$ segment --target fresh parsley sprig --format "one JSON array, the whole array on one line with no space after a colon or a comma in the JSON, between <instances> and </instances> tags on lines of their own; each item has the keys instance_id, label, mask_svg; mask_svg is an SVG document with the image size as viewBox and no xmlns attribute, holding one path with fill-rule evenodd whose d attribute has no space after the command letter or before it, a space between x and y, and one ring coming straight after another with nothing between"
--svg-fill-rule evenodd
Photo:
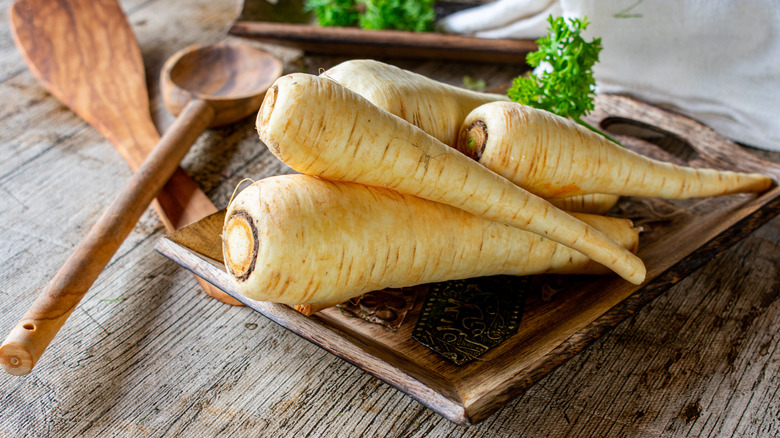
<instances>
[{"instance_id":1,"label":"fresh parsley sprig","mask_svg":"<svg viewBox=\"0 0 780 438\"><path fill-rule=\"evenodd\" d=\"M390 29L423 32L433 30L435 18L434 0L306 0L304 6L305 10L314 12L318 22L322 26L350 26L357 25L361 28L379 30Z\"/></svg>"},{"instance_id":2,"label":"fresh parsley sprig","mask_svg":"<svg viewBox=\"0 0 780 438\"><path fill-rule=\"evenodd\" d=\"M317 22L322 26L335 26L344 27L356 25L360 16L354 0L306 0L304 4L304 10L308 12L313 12L317 19Z\"/></svg>"},{"instance_id":3,"label":"fresh parsley sprig","mask_svg":"<svg viewBox=\"0 0 780 438\"><path fill-rule=\"evenodd\" d=\"M433 6L434 0L363 0L365 11L360 20L360 27L364 29L374 29L378 30L391 29L424 32L433 30L434 25L435 13Z\"/></svg>"},{"instance_id":4,"label":"fresh parsley sprig","mask_svg":"<svg viewBox=\"0 0 780 438\"><path fill-rule=\"evenodd\" d=\"M587 17L582 19L572 18L567 21L562 17L549 16L548 21L550 25L547 35L537 40L537 50L528 54L526 60L531 67L538 67L536 74L516 77L507 93L510 100L552 112L563 117L569 118L619 144L616 140L584 121L582 117L594 109L595 85L592 69L597 62L602 49L601 38L595 38L590 42L585 41L580 33L588 27Z\"/></svg>"}]
</instances>

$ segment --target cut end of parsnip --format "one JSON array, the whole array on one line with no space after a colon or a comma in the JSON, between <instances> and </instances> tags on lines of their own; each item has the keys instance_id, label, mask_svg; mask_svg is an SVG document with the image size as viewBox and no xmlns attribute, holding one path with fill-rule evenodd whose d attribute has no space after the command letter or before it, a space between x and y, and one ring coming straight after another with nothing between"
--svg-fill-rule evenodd
<instances>
[{"instance_id":1,"label":"cut end of parsnip","mask_svg":"<svg viewBox=\"0 0 780 438\"><path fill-rule=\"evenodd\" d=\"M488 137L487 126L483 121L477 120L466 128L463 129L460 133L460 137L461 137L457 143L456 148L465 155L475 160L479 160L484 152Z\"/></svg>"},{"instance_id":2,"label":"cut end of parsnip","mask_svg":"<svg viewBox=\"0 0 780 438\"><path fill-rule=\"evenodd\" d=\"M223 232L223 252L225 263L229 273L239 280L244 281L250 276L255 266L256 255L258 247L258 235L257 230L249 214L243 211L237 211L227 220Z\"/></svg>"}]
</instances>

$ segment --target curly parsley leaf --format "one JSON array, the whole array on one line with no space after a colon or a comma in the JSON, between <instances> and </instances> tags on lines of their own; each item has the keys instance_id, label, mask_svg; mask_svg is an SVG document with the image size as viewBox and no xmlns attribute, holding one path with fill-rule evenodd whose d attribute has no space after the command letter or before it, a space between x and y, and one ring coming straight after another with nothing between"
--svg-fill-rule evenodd
<instances>
[{"instance_id":1,"label":"curly parsley leaf","mask_svg":"<svg viewBox=\"0 0 780 438\"><path fill-rule=\"evenodd\" d=\"M318 22L321 26L338 26L342 27L353 26L358 23L359 17L359 13L354 0L306 0L304 6L304 10L308 12L313 12Z\"/></svg>"},{"instance_id":2,"label":"curly parsley leaf","mask_svg":"<svg viewBox=\"0 0 780 438\"><path fill-rule=\"evenodd\" d=\"M433 30L435 14L433 7L433 0L364 0L365 10L359 21L360 27L364 29L392 29L422 32Z\"/></svg>"},{"instance_id":3,"label":"curly parsley leaf","mask_svg":"<svg viewBox=\"0 0 780 438\"><path fill-rule=\"evenodd\" d=\"M433 30L435 19L434 0L305 0L305 10L314 12L318 22L322 26L350 26L357 25L361 28L379 30L390 29L423 32Z\"/></svg>"},{"instance_id":4,"label":"curly parsley leaf","mask_svg":"<svg viewBox=\"0 0 780 438\"><path fill-rule=\"evenodd\" d=\"M528 54L526 60L531 67L538 67L538 73L515 78L507 94L510 99L516 102L552 112L560 116L569 118L617 143L618 142L581 119L594 109L595 85L592 69L598 60L602 47L600 37L588 42L580 35L588 26L587 16L582 19L572 18L567 21L562 17L549 16L548 21L550 25L547 35L537 40L537 50Z\"/></svg>"}]
</instances>

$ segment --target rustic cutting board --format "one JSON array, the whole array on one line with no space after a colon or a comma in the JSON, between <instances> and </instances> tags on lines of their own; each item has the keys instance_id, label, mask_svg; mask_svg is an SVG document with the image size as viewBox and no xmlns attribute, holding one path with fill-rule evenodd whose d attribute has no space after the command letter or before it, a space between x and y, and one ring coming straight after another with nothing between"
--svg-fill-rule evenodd
<instances>
[{"instance_id":1,"label":"rustic cutting board","mask_svg":"<svg viewBox=\"0 0 780 438\"><path fill-rule=\"evenodd\" d=\"M573 356L657 296L780 212L780 188L776 186L761 195L733 195L716 198L676 201L624 198L610 214L632 218L642 229L639 254L647 266L647 280L641 285L633 285L615 276L548 278L551 288L529 293L516 335L469 363L456 366L414 340L412 333L421 305L412 309L397 331L348 316L331 307L308 318L285 305L249 300L234 291L222 264L220 234L224 211L162 238L155 249L291 331L399 389L453 422L464 425L479 422ZM757 159L744 149L695 121L625 97L598 96L596 109L588 118L590 122L615 134L627 147L656 158L696 166L762 172L780 180L780 166ZM420 286L420 292L423 296L427 286Z\"/></svg>"}]
</instances>

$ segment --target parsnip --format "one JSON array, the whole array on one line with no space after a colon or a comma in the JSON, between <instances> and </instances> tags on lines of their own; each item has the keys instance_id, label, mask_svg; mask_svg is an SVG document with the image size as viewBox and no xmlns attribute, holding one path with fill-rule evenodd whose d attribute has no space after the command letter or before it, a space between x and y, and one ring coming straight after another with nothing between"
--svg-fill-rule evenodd
<instances>
[{"instance_id":1,"label":"parsnip","mask_svg":"<svg viewBox=\"0 0 780 438\"><path fill-rule=\"evenodd\" d=\"M449 85L410 71L374 60L348 60L324 72L322 76L335 80L345 87L361 95L375 105L415 125L449 146L455 147L461 126L467 115L475 108L485 103L496 101L508 101L507 96L498 94L477 92ZM594 195L577 196L560 200L550 201L553 205L567 211L603 214L617 203L618 196L598 194ZM501 173L501 169L492 168L491 170Z\"/></svg>"},{"instance_id":2,"label":"parsnip","mask_svg":"<svg viewBox=\"0 0 780 438\"><path fill-rule=\"evenodd\" d=\"M257 117L258 136L274 155L297 172L338 180L351 181L386 187L457 207L476 215L530 231L576 249L634 283L642 283L647 272L642 261L598 231L521 188L432 137L420 129L377 107L364 98L329 79L300 73L295 73L279 78L267 93Z\"/></svg>"},{"instance_id":3,"label":"parsnip","mask_svg":"<svg viewBox=\"0 0 780 438\"><path fill-rule=\"evenodd\" d=\"M548 199L548 202L557 207L568 212L577 212L595 214L606 214L610 209L616 205L620 197L616 195L604 194L594 193L596 194L586 194L564 198L552 199Z\"/></svg>"},{"instance_id":4,"label":"parsnip","mask_svg":"<svg viewBox=\"0 0 780 438\"><path fill-rule=\"evenodd\" d=\"M293 304L340 302L360 294L389 287L403 287L432 282L500 274L527 275L546 273L581 273L602 274L610 272L578 252L540 236L470 214L456 208L384 188L346 182L331 181L311 176L295 174L266 178L242 190L229 205L222 235L225 262L240 292L253 299ZM636 250L639 235L628 220L581 214L582 219L603 231L628 250Z\"/></svg>"},{"instance_id":5,"label":"parsnip","mask_svg":"<svg viewBox=\"0 0 780 438\"><path fill-rule=\"evenodd\" d=\"M651 159L621 147L572 121L549 112L510 102L494 102L480 106L470 113L463 123L457 148L527 190L545 198L561 198L590 193L603 193L617 195L653 197L676 199L713 196L741 192L762 192L774 184L769 176L759 174L684 167Z\"/></svg>"},{"instance_id":6,"label":"parsnip","mask_svg":"<svg viewBox=\"0 0 780 438\"><path fill-rule=\"evenodd\" d=\"M454 147L457 141L460 125L471 110L487 102L509 100L505 95L479 92L453 86L398 67L373 60L362 59L345 61L324 72L322 76L335 80L345 87L362 96L375 105L415 125L447 145Z\"/></svg>"}]
</instances>

